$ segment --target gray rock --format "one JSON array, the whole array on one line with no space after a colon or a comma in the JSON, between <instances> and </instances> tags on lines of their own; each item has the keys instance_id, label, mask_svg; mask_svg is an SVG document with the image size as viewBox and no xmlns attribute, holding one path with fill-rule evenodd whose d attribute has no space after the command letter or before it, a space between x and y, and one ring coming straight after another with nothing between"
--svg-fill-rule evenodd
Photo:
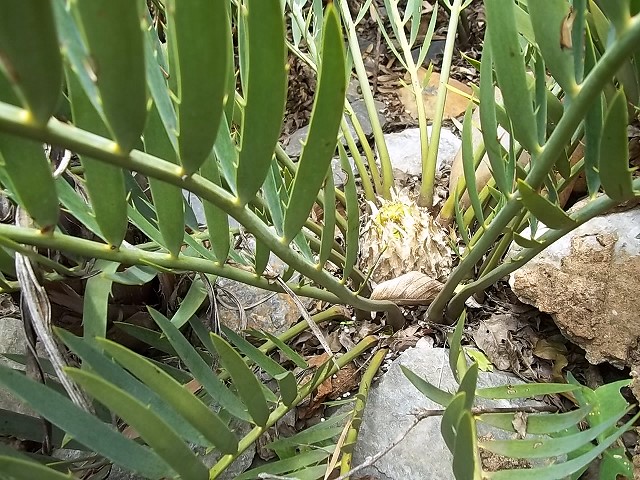
<instances>
[{"instance_id":1,"label":"gray rock","mask_svg":"<svg viewBox=\"0 0 640 480\"><path fill-rule=\"evenodd\" d=\"M22 322L18 308L14 304L9 294L1 294L0 299L0 328L0 353L15 354L24 354L26 350L26 339ZM0 408L14 411L22 414L26 414L36 416L36 413L25 405L22 401L4 388L0 388ZM0 364L13 368L24 369L22 365L0 356Z\"/></svg>"},{"instance_id":2,"label":"gray rock","mask_svg":"<svg viewBox=\"0 0 640 480\"><path fill-rule=\"evenodd\" d=\"M434 40L429 44L428 50L422 63L422 66L428 67L432 63L436 61L438 57L443 57L446 44L446 40ZM416 48L411 51L411 56L416 63L419 59L421 48Z\"/></svg>"},{"instance_id":3,"label":"gray rock","mask_svg":"<svg viewBox=\"0 0 640 480\"><path fill-rule=\"evenodd\" d=\"M640 325L637 312L637 286L640 281L640 207L593 218L548 247L533 259L510 276L510 282L513 290L521 301L534 305L541 310L550 314L564 335L585 350L587 360L593 363L608 361L619 367L640 365L640 354L638 347L640 340ZM517 255L521 248L513 245L511 256ZM538 238L546 230L541 227L537 233ZM523 235L528 238L529 234L525 231Z\"/></svg>"},{"instance_id":4,"label":"gray rock","mask_svg":"<svg viewBox=\"0 0 640 480\"><path fill-rule=\"evenodd\" d=\"M246 328L254 328L277 335L282 333L299 320L301 314L290 295L270 292L232 280L220 278L217 284L223 294L228 293L224 298L224 306L220 301L218 305L220 321L225 325L237 331ZM243 325L243 318L235 301L237 300L244 310L245 325ZM308 303L309 299L302 298L303 303Z\"/></svg>"},{"instance_id":5,"label":"gray rock","mask_svg":"<svg viewBox=\"0 0 640 480\"><path fill-rule=\"evenodd\" d=\"M123 469L117 465L113 465L110 473L107 479L110 480L143 480L143 477L136 474Z\"/></svg>"},{"instance_id":6,"label":"gray rock","mask_svg":"<svg viewBox=\"0 0 640 480\"><path fill-rule=\"evenodd\" d=\"M281 334L299 320L301 314L293 299L287 293L276 293L229 279L220 277L216 285L219 294L218 311L220 321L225 325L237 331L248 328L258 329L276 335ZM281 274L286 271L287 265L271 252L267 270ZM247 243L247 249L251 251L255 248L255 240L251 237ZM313 300L301 296L300 301L307 307Z\"/></svg>"},{"instance_id":7,"label":"gray rock","mask_svg":"<svg viewBox=\"0 0 640 480\"><path fill-rule=\"evenodd\" d=\"M309 124L294 132L290 137L289 142L284 151L291 157L299 157L302 151L303 146L308 134L309 128ZM360 124L366 137L372 136L373 130L366 107L364 100L356 100L351 105L355 115ZM378 113L378 117L382 127L386 125L387 121L384 115L381 113L385 107L384 103L378 101L374 101ZM350 117L347 115L347 123L350 131L357 144L357 136ZM346 142L342 139L343 144Z\"/></svg>"},{"instance_id":8,"label":"gray rock","mask_svg":"<svg viewBox=\"0 0 640 480\"><path fill-rule=\"evenodd\" d=\"M350 104L363 130L364 134L368 137L373 134L373 130L367 110L365 100L358 100ZM385 104L379 101L375 100L374 101L375 106L378 113L378 119L382 128L386 125L387 121L384 115L381 112L385 109ZM356 138L351 120L347 115L347 119L352 135Z\"/></svg>"},{"instance_id":9,"label":"gray rock","mask_svg":"<svg viewBox=\"0 0 640 480\"><path fill-rule=\"evenodd\" d=\"M305 140L306 140L309 129L309 125L305 125L307 126L302 127L291 134L288 144L285 148L285 152L291 157L299 157L302 151L303 145Z\"/></svg>"},{"instance_id":10,"label":"gray rock","mask_svg":"<svg viewBox=\"0 0 640 480\"><path fill-rule=\"evenodd\" d=\"M400 132L385 134L385 138L391 161L397 179L403 176L420 176L422 171L422 164L420 138L420 131L417 127ZM458 151L461 145L461 141L456 135L444 127L441 132L438 151L437 164L437 170L442 169L444 165L450 166ZM432 127L428 126L428 132L429 136L431 135Z\"/></svg>"},{"instance_id":11,"label":"gray rock","mask_svg":"<svg viewBox=\"0 0 640 480\"><path fill-rule=\"evenodd\" d=\"M362 93L360 88L360 84L357 78L352 78L347 86L346 93L346 97L349 102L354 102L362 98Z\"/></svg>"},{"instance_id":12,"label":"gray rock","mask_svg":"<svg viewBox=\"0 0 640 480\"><path fill-rule=\"evenodd\" d=\"M339 158L334 158L331 164L333 175L334 183L336 187L340 187L344 186L347 180L347 173L342 169L341 162ZM348 157L349 162L351 166L352 172L355 177L359 176L358 170L354 162L352 157Z\"/></svg>"},{"instance_id":13,"label":"gray rock","mask_svg":"<svg viewBox=\"0 0 640 480\"><path fill-rule=\"evenodd\" d=\"M457 387L449 367L447 349L434 349L423 343L404 352L393 364L388 371L371 390L367 401L359 437L355 448L353 465L359 465L368 457L384 450L409 428L414 418L412 412L423 409L438 409L443 408L421 394L409 381L399 367L404 365L418 375L445 390L455 391ZM440 429L441 417L430 417L423 420L394 448L370 467L359 473L383 480L411 480L434 479L445 480L454 478L451 468L452 457L441 436ZM488 373L480 372L478 386L487 387L521 383L516 377L503 373ZM477 406L512 407L526 403L511 401L487 401L477 400ZM489 433L480 429L479 434L483 435ZM491 432L499 439L498 433Z\"/></svg>"},{"instance_id":14,"label":"gray rock","mask_svg":"<svg viewBox=\"0 0 640 480\"><path fill-rule=\"evenodd\" d=\"M191 208L197 221L200 226L206 226L207 224L202 200L196 195L186 190L183 190L183 195L187 201ZM228 216L230 228L239 228L240 224L232 217Z\"/></svg>"},{"instance_id":15,"label":"gray rock","mask_svg":"<svg viewBox=\"0 0 640 480\"><path fill-rule=\"evenodd\" d=\"M346 172L342 168L340 159L334 158L331 163L331 166L333 175L334 185L338 187L344 186L347 181L348 177Z\"/></svg>"}]
</instances>

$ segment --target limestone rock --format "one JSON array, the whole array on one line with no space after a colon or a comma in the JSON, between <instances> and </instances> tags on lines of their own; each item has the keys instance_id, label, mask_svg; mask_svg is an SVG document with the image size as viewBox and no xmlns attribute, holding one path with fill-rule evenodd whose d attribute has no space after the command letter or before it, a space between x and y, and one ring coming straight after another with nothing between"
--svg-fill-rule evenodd
<instances>
[{"instance_id":1,"label":"limestone rock","mask_svg":"<svg viewBox=\"0 0 640 480\"><path fill-rule=\"evenodd\" d=\"M417 127L400 132L385 134L385 138L396 180L401 181L410 176L420 176L422 171L422 161L421 154L420 131ZM437 166L438 171L446 165L451 165L461 145L461 140L452 132L446 128L442 128L438 147ZM432 128L430 125L427 132L431 137Z\"/></svg>"},{"instance_id":2,"label":"limestone rock","mask_svg":"<svg viewBox=\"0 0 640 480\"><path fill-rule=\"evenodd\" d=\"M346 171L342 169L341 160L338 158L334 158L331 163L331 167L333 172L333 178L335 187L341 187L345 185L348 179ZM356 177L360 176L358 170L352 157L347 157L350 164L352 173Z\"/></svg>"},{"instance_id":3,"label":"limestone rock","mask_svg":"<svg viewBox=\"0 0 640 480\"><path fill-rule=\"evenodd\" d=\"M220 277L216 285L218 296L218 311L220 320L223 324L236 331L248 328L261 330L276 335L281 334L300 319L301 314L293 299L287 293L276 293L229 279ZM271 252L267 270L281 274L287 269L287 265ZM252 251L255 247L255 239L249 238L247 248ZM301 300L304 306L309 306L312 301L304 296Z\"/></svg>"},{"instance_id":4,"label":"limestone rock","mask_svg":"<svg viewBox=\"0 0 640 480\"><path fill-rule=\"evenodd\" d=\"M416 347L406 351L395 361L379 382L373 386L369 394L354 455L353 465L359 465L367 458L385 449L407 430L413 421L412 412L423 409L438 409L442 407L429 400L412 385L400 369L400 364L405 366L423 378L445 390L454 391L457 387L449 367L448 350L430 347L419 342ZM383 480L454 479L450 464L452 457L440 434L440 417L430 417L423 420L394 448L372 466L359 473ZM481 372L478 381L479 388L521 383L516 377L500 372L487 373ZM522 406L524 401L478 401L477 406L506 407ZM489 431L479 424L481 436L492 432L495 438L501 438L495 430Z\"/></svg>"},{"instance_id":5,"label":"limestone rock","mask_svg":"<svg viewBox=\"0 0 640 480\"><path fill-rule=\"evenodd\" d=\"M288 144L285 148L285 152L292 157L299 157L301 153L309 131L309 124L294 132L290 137ZM364 100L356 100L351 105L355 115L361 126L365 136L369 137L373 134L373 130L366 107ZM384 103L378 101L374 101L378 116L379 122L383 128L386 124L386 117L381 113L385 107ZM357 143L357 136L351 120L347 115L347 123L350 131Z\"/></svg>"},{"instance_id":6,"label":"limestone rock","mask_svg":"<svg viewBox=\"0 0 640 480\"><path fill-rule=\"evenodd\" d=\"M564 335L585 350L587 360L594 364L607 361L619 367L640 365L640 355L638 351L640 332L637 309L637 286L640 282L640 208L595 217L550 246L531 261L511 275L510 282L513 290L521 301L534 305L541 310L550 314ZM516 255L520 248L514 247L511 254Z\"/></svg>"}]
</instances>

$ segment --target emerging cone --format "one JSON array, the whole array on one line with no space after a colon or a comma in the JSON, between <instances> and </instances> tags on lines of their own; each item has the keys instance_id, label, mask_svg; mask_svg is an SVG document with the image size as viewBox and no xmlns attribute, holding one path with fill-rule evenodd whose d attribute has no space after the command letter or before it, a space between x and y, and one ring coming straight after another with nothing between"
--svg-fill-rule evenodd
<instances>
[{"instance_id":1,"label":"emerging cone","mask_svg":"<svg viewBox=\"0 0 640 480\"><path fill-rule=\"evenodd\" d=\"M423 272L435 279L443 281L451 271L452 263L452 252L448 245L446 232L436 223L426 208L421 208L411 199L401 192L391 201L381 200L380 209L372 205L372 214L363 228L360 243L361 260L360 267L366 272L375 267L371 279L377 283L394 278L411 271Z\"/></svg>"}]
</instances>

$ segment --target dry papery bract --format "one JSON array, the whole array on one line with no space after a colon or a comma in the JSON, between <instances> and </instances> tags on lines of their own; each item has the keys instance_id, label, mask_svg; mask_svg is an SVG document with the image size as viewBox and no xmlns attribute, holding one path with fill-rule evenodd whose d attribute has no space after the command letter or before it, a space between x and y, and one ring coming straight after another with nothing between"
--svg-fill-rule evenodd
<instances>
[{"instance_id":1,"label":"dry papery bract","mask_svg":"<svg viewBox=\"0 0 640 480\"><path fill-rule=\"evenodd\" d=\"M371 213L362 230L360 243L361 267L364 272L374 268L371 278L377 283L395 278L409 272L421 272L435 280L444 281L452 269L452 251L448 245L448 234L434 219L427 208L419 207L407 192L401 191L390 201L379 199L380 207L370 204Z\"/></svg>"}]
</instances>

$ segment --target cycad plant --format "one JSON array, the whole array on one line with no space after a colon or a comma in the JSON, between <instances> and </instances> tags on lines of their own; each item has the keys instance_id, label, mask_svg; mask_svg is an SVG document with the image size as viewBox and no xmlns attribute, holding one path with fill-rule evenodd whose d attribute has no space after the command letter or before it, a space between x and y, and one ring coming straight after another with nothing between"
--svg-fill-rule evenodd
<instances>
[{"instance_id":1,"label":"cycad plant","mask_svg":"<svg viewBox=\"0 0 640 480\"><path fill-rule=\"evenodd\" d=\"M342 112L345 87L345 67L339 16L330 4L325 11L319 44L322 60L311 128L302 158L295 166L283 156L278 141L284 110L287 80L284 15L279 2L167 2L152 20L145 2L50 1L7 3L0 25L2 122L0 144L3 192L21 207L16 226L2 225L22 238L2 233L3 289L22 288L24 315L30 317L41 340L48 342L52 365L40 360L42 386L11 369L3 369L0 381L55 426L53 446L69 445L88 452L88 468L110 461L150 478L215 478L263 432L340 367L375 342L371 337L340 359L333 359L301 381L232 331L223 332L246 359L226 341L191 323L205 350L195 350L176 329L196 320L193 315L207 297L207 286L219 275L271 290L284 290L334 303L350 303L369 310L390 310L400 322L397 306L389 302L373 301L358 295L366 279L355 269L358 229L355 183L352 179L342 200L347 206L348 220L328 208L322 225L307 220L315 201L333 206L336 192L327 175ZM184 362L189 373L159 366L106 339L108 297L113 283L143 284L164 273L200 273L171 321L152 311L164 337L126 325L121 328ZM58 336L82 361L82 369L65 368L52 335L47 295L40 285L72 276L86 276L82 340L60 330ZM63 471L74 465L39 456L39 464L18 453L2 452L2 471L18 478L67 478L45 466L55 464ZM232 249L229 214L255 238L255 250L243 254ZM196 193L204 202L207 229L201 232L184 203L182 189ZM31 439L41 438L39 421L6 413ZM205 466L186 443L221 452L219 462ZM79 154L79 163L67 153L57 166L46 156L42 142ZM277 395L262 385L244 362L254 363L277 382ZM280 340L272 336L266 344L276 345L301 369L308 365ZM286 470L295 471L324 460L313 451ZM272 251L288 264L287 271L274 272L266 268ZM104 422L111 417L104 407L130 426L121 435ZM228 424L232 417L254 428L239 439ZM69 225L82 225L88 239L71 235ZM323 268L329 260L342 271L338 279ZM68 396L55 392L59 385L45 376L54 372ZM145 243L129 241L130 229L142 233ZM166 44L154 26L166 21ZM213 358L218 358L226 372L217 377ZM345 240L341 246L333 239L337 224ZM142 175L148 180L150 195L140 185Z\"/></svg>"},{"instance_id":2,"label":"cycad plant","mask_svg":"<svg viewBox=\"0 0 640 480\"><path fill-rule=\"evenodd\" d=\"M377 2L366 1L354 18L345 2L339 2L348 40L348 55L363 93L373 131L374 146L367 139L347 101L341 129L346 149L359 173L365 198L372 204L360 243L361 267L376 281L386 280L417 269L446 284L429 309L430 321L451 323L460 315L466 299L522 265L558 238L589 219L636 195L628 160L625 126L633 118L638 99L638 75L635 68L636 6L633 1L610 2L554 0L543 8L540 2L484 2L488 24L481 63L469 60L480 72L480 88L476 87L463 123L461 164L453 167L462 172L450 186L449 197L438 212L428 208L433 200L435 163L457 27L469 2L436 2L430 20L425 20L421 1L408 1L403 9L397 0L384 1L388 25L382 22ZM392 169L357 38L357 26L372 11L388 47L408 73L418 108L423 172L419 194L396 196ZM438 3L443 3L449 11L449 23L435 117L429 134L421 100L425 81L421 82L417 72L428 50L435 29ZM302 27L289 48L313 67L315 56L301 53L302 39L311 44L321 28L313 19L319 2L313 2L305 18L301 6L310 2L291 2L295 24ZM577 177L587 176L588 202L569 216L561 211L560 199L566 199ZM505 262L505 255L514 240L525 249ZM476 178L476 170L489 164L491 177L488 182ZM451 241L451 223L456 225L457 238ZM419 25L427 25L426 33L418 35ZM432 301L427 297L414 299L416 303ZM354 126L355 138L348 126L347 117ZM520 235L530 225L530 237ZM471 113L477 103L478 119ZM411 53L417 49L417 60Z\"/></svg>"},{"instance_id":3,"label":"cycad plant","mask_svg":"<svg viewBox=\"0 0 640 480\"><path fill-rule=\"evenodd\" d=\"M553 242L591 218L637 196L640 184L629 167L629 153L626 126L636 113L638 76L635 70L636 43L640 35L640 21L635 1L607 2L554 0L550 2L502 2L489 0L485 2L487 28L480 71L480 86L477 93L483 144L474 151L470 110L465 114L462 152L464 177L450 194L448 215L455 217L464 247L461 261L429 309L429 316L434 322L459 318L467 298L523 265ZM569 215L559 206L559 197L579 174L586 177L588 200ZM480 191L476 185L475 170L486 151L493 179ZM457 202L466 187L471 206L464 212ZM509 133L509 142L506 148L497 139L498 125ZM505 254L513 241L524 247L516 256L505 258ZM495 86L500 88L503 102L495 102ZM573 155L578 145L584 145L584 155ZM530 236L520 235L526 226L530 227Z\"/></svg>"},{"instance_id":4,"label":"cycad plant","mask_svg":"<svg viewBox=\"0 0 640 480\"><path fill-rule=\"evenodd\" d=\"M0 384L20 397L54 426L50 434L51 447L75 449L79 456L64 462L52 457L17 452L4 445L0 450L0 472L12 479L46 479L73 478L69 472L98 475L110 462L150 479L170 478L197 479L216 478L267 430L338 370L376 343L375 337L367 337L348 353L335 360L331 359L300 379L272 359L269 354L276 350L300 369L309 370L307 362L284 343L305 329L304 321L279 337L254 332L257 338L264 337L258 347L231 330L222 329L228 341L208 331L199 319L192 317L190 324L202 344L202 348L194 348L173 323L157 311L151 310L151 314L162 333L147 331L132 332L166 354L175 357L187 367L188 371L150 360L112 341L102 338L83 339L61 329L55 333L82 362L82 368L66 368L64 372L97 402L91 404L95 412L83 410L62 393L62 386L51 378L43 385L8 367L0 366ZM275 463L262 470L275 473L294 472L306 478L317 478L318 465L330 455L331 449L310 450L284 466ZM34 417L3 411L2 433L17 434L24 440L42 441L42 422ZM278 385L276 394L259 380L254 369L261 371ZM313 320L320 322L340 317L339 311L328 311ZM127 428L117 430L110 425L111 415L117 416ZM324 430L317 428L316 438L332 438Z\"/></svg>"},{"instance_id":5,"label":"cycad plant","mask_svg":"<svg viewBox=\"0 0 640 480\"><path fill-rule=\"evenodd\" d=\"M364 285L364 275L356 269L358 214L354 181L349 183L341 199L346 204L347 218L328 208L322 225L307 220L315 201L331 206L335 201L335 191L327 174L342 113L345 87L345 67L339 19L334 7L328 6L320 46L322 62L309 135L301 158L296 166L285 157L278 143L286 96L285 24L282 9L276 2L202 7L167 4L167 44L161 44L145 9L136 2L123 2L122 11L110 4L84 7L84 2L22 2L3 16L2 149L4 162L2 180L8 194L22 206L34 220L36 227L27 230L5 226L22 237L12 240L71 254L160 270L196 271L228 277L274 291L283 289L264 272L271 251L290 267L282 275L286 281L299 271L307 280L289 284L293 292L335 303L346 303L368 310L399 312L391 302L371 301L357 294ZM185 234L185 213L181 188L193 192L203 200L208 233ZM80 156L81 165L55 177L38 141L66 147ZM229 214L257 239L250 263L230 249ZM57 228L60 203L65 216L69 215L93 234L92 241L77 239ZM123 241L130 224L151 240L141 247ZM20 38L33 25L43 24L41 36L22 45ZM150 197L137 187L133 173L149 177ZM231 24L238 25L238 63L234 63ZM339 279L323 269L328 260L342 271ZM342 230L343 245L334 241L335 226ZM60 122L53 114L70 116L73 123ZM235 68L240 76L240 91L235 91ZM130 25L114 18L130 18Z\"/></svg>"},{"instance_id":6,"label":"cycad plant","mask_svg":"<svg viewBox=\"0 0 640 480\"><path fill-rule=\"evenodd\" d=\"M215 477L243 448L328 374L361 350L327 364L312 382L294 385L290 373L274 366L227 332L227 341L201 331L200 342L219 358L244 406L229 413L256 426L237 446L229 433L226 413L207 415L206 433L197 429L183 405L205 412L199 400L189 396L142 358L105 340L107 303L112 282L144 284L163 272L203 274L191 286L182 310L168 321L154 312L155 319L171 344L170 333L186 350L170 347L188 366L190 374L220 407L233 407L226 390L210 392L222 384L211 378L211 364L203 381L186 359L193 353L174 330L187 324L208 295L204 286L218 275L270 290L286 291L364 310L386 312L390 325L400 327L404 319L394 302L368 299L367 275L357 268L360 205L345 148L338 146L342 168L349 173L343 190L335 190L330 165L344 120L346 75L350 68L345 55L341 22L352 45L354 33L346 3L313 1L307 17L301 13L307 2L266 0L153 2L153 18L142 0L6 0L0 20L0 180L5 192L27 215L18 215L17 225L0 224L0 286L7 291L20 288L41 339L49 334L44 284L74 276L87 277L82 341L62 332L59 338L85 362L80 370L53 365L68 393L84 387L74 398L89 425L103 413L86 396L94 397L133 427L148 447L113 437L130 457L114 459L114 453L69 423L58 425L83 446L153 477L178 474L185 478ZM462 241L461 259L428 312L434 322L457 318L468 296L510 273L577 225L634 196L640 184L629 171L626 126L637 99L636 45L640 38L640 20L636 1L607 2L552 0L541 2L486 0L487 30L477 94L484 147L473 150L471 110L465 116L463 136L464 178L451 194L446 214L455 218ZM287 93L287 48L300 50L316 67L318 79L309 133L298 163L292 162L278 143ZM558 195L581 170L588 178L589 202L569 215L556 204ZM1 382L34 404L49 396L49 389L4 369ZM421 2L411 0L401 16L395 0L388 1L397 37L405 34L405 26L420 24ZM157 427L137 423L137 414L149 419L150 390L174 402ZM259 385L230 343L277 380L278 396ZM185 439L225 453L217 466L206 468L193 459ZM384 145L378 143L382 173L376 180L374 156L367 162L376 194L384 198L393 182L385 172ZM252 252L239 252L232 248L230 216L256 241ZM182 199L184 189L202 199L207 228L201 229ZM475 169L486 151L494 179L481 190L476 187ZM41 466L3 456L5 468L45 475ZM68 421L43 403L36 408L55 425ZM584 138L585 157L571 166L566 159ZM526 248L517 257L502 261L513 239ZM424 181L432 181L433 149L425 155ZM73 152L53 161L45 152L44 145ZM550 229L527 238L519 234L529 224L535 233L539 220ZM268 264L271 252L285 262L286 270L274 272ZM498 124L507 130L511 142L505 148L496 140ZM188 425L170 436L171 419L187 418ZM458 201L466 187L471 207L462 209ZM309 217L315 206L322 206L321 222ZM452 23L464 2L452 1ZM292 44L286 34L286 18L292 19ZM347 148L354 154L356 145L345 132ZM531 159L524 167L517 161L525 151ZM367 191L367 168L358 167ZM131 230L144 237L143 243L130 238ZM55 397L71 412L66 396ZM428 186L423 188L423 202L429 203ZM417 40L411 28L407 46ZM505 100L496 103L495 86ZM352 48L355 71L361 67ZM76 225L87 235L73 235ZM224 438L210 436L219 429Z\"/></svg>"},{"instance_id":7,"label":"cycad plant","mask_svg":"<svg viewBox=\"0 0 640 480\"><path fill-rule=\"evenodd\" d=\"M635 43L638 37L638 7L634 1L610 2L555 0L548 2L503 2L488 0L484 2L487 24L481 63L470 61L480 72L480 86L474 88L473 103L477 104L478 121L470 104L463 120L460 176L452 183L448 198L439 212L421 213L411 201L390 202L384 200L387 191L378 185L393 185L393 179L376 181L376 168L368 161L369 172L359 167L360 174L372 179L371 185L386 211L371 216L372 239L385 239L385 235L399 237L397 250L384 242L366 265L373 268L385 254L397 255L409 269L420 269L446 283L430 306L428 316L434 322L452 323L461 313L466 299L523 265L544 248L584 222L637 195L638 183L629 167L626 125L635 117L638 95ZM415 26L422 23L420 2L408 2L404 14L397 13L398 1L384 2L393 30L385 34L389 46L414 79L416 64L410 54L416 39ZM431 198L424 197L433 191L432 158L436 151L441 115L433 121L432 140L428 141L423 120L419 119L423 157L423 177L418 204L431 205ZM588 200L570 214L564 213L559 202L569 194L576 178L586 176ZM448 275L448 259L441 249L442 239L448 237L450 223L456 223L457 241L449 244L460 259L457 267ZM446 44L438 106L446 99L448 66L453 49L453 36ZM458 16L467 3L451 2L449 33L455 32ZM418 58L422 58L431 38L435 23L433 13ZM475 172L482 165L489 165L491 180L481 183ZM505 256L514 241L524 248L514 257ZM359 54L352 39L350 52L357 72ZM424 240L425 233L412 227L417 215L430 240ZM380 164L385 171L385 155L376 138ZM419 106L422 84L411 83ZM414 258L419 248L427 253L418 262ZM365 71L357 76L366 91ZM526 227L531 227L529 236L521 235ZM420 244L410 250L406 244ZM438 214L436 223L429 217ZM375 132L376 118L371 117ZM435 257L437 268L430 265Z\"/></svg>"},{"instance_id":8,"label":"cycad plant","mask_svg":"<svg viewBox=\"0 0 640 480\"><path fill-rule=\"evenodd\" d=\"M633 467L620 438L640 417L640 413L630 414L634 407L628 404L620 390L629 385L629 381L612 382L593 390L578 383L569 372L567 384L548 383L507 385L499 387L477 388L478 363L468 364L461 343L465 320L463 312L452 335L449 356L449 366L459 387L456 392L445 391L431 384L404 367L403 372L418 390L430 399L443 406L441 428L442 438L452 455L452 469L456 480L507 479L516 478L533 479L579 479L592 462L596 461L599 478L633 478ZM531 398L550 394L564 394L576 407L563 413L536 412L536 408L494 409L476 406L476 399L512 399ZM499 464L513 466L512 459L525 460L527 468L503 468L493 472L486 468L482 459L488 455L498 455ZM479 423L505 432L510 438L497 440L488 435L479 439L477 433Z\"/></svg>"}]
</instances>

